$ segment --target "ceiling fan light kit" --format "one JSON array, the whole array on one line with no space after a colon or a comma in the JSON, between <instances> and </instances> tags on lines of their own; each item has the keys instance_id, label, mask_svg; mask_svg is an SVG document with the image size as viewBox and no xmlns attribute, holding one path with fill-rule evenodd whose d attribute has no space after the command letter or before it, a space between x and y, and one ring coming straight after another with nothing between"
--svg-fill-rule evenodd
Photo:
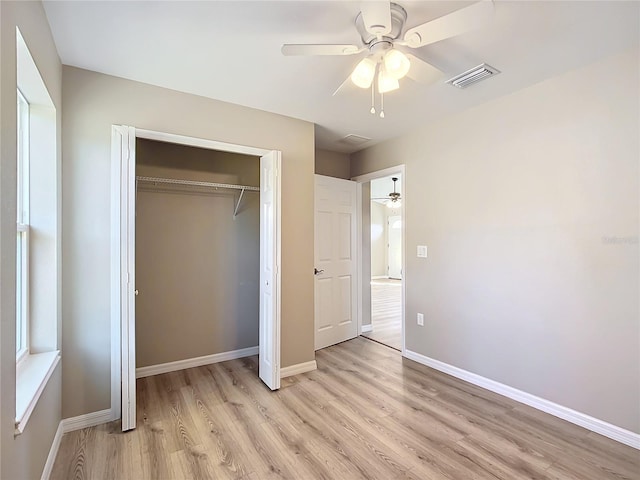
<instances>
[{"instance_id":1,"label":"ceiling fan light kit","mask_svg":"<svg viewBox=\"0 0 640 480\"><path fill-rule=\"evenodd\" d=\"M388 193L388 197L378 198L373 198L370 200L387 200L384 202L388 208L401 208L401 194L396 191L396 182L398 181L398 177L392 177L391 179L393 182L393 192Z\"/></svg>"},{"instance_id":2,"label":"ceiling fan light kit","mask_svg":"<svg viewBox=\"0 0 640 480\"><path fill-rule=\"evenodd\" d=\"M378 92L382 94L395 90L399 88L399 83L397 79L389 74L383 69L380 69L378 75Z\"/></svg>"},{"instance_id":3,"label":"ceiling fan light kit","mask_svg":"<svg viewBox=\"0 0 640 480\"><path fill-rule=\"evenodd\" d=\"M375 76L377 65L371 58L367 57L358 63L351 75L351 81L357 86L364 89L369 88L371 85Z\"/></svg>"},{"instance_id":4,"label":"ceiling fan light kit","mask_svg":"<svg viewBox=\"0 0 640 480\"><path fill-rule=\"evenodd\" d=\"M395 79L399 80L406 76L411 66L410 62L407 56L397 49L390 49L384 56L384 67L387 74Z\"/></svg>"},{"instance_id":5,"label":"ceiling fan light kit","mask_svg":"<svg viewBox=\"0 0 640 480\"><path fill-rule=\"evenodd\" d=\"M389 195L390 199L387 202L387 206L390 208L399 208L401 205L400 193L396 191L396 183L398 179L397 177L392 177L393 185L393 192L390 192Z\"/></svg>"},{"instance_id":6,"label":"ceiling fan light kit","mask_svg":"<svg viewBox=\"0 0 640 480\"><path fill-rule=\"evenodd\" d=\"M387 202L387 207L390 208L400 208L401 206L401 202L400 193L396 191L396 183L399 179L396 177L392 177L393 185L393 192L390 192L389 195L390 199Z\"/></svg>"},{"instance_id":7,"label":"ceiling fan light kit","mask_svg":"<svg viewBox=\"0 0 640 480\"><path fill-rule=\"evenodd\" d=\"M355 27L361 38L363 46L320 44L307 45L303 44L284 44L281 51L285 55L353 55L368 50L367 56L358 63L350 75L351 83L363 89L372 88L372 104L371 113L375 113L374 97L376 87L381 96L381 110L380 117L384 118L383 94L399 89L399 80L407 76L415 81L426 84L432 84L435 78L442 77L442 72L430 64L412 55L407 55L398 48L418 48L465 33L485 25L489 22L493 14L493 0L483 0L436 19L408 29L404 34L404 39L400 40L407 17L407 12L403 7L395 3L384 1L362 1L361 10L355 18ZM377 72L377 86L374 81Z\"/></svg>"}]
</instances>

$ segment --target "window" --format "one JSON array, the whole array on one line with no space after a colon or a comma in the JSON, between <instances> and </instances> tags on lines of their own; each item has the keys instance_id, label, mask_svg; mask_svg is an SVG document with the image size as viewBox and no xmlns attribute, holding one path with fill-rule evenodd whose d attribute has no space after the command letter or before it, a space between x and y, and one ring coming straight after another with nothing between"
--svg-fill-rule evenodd
<instances>
[{"instance_id":1,"label":"window","mask_svg":"<svg viewBox=\"0 0 640 480\"><path fill-rule=\"evenodd\" d=\"M47 384L60 360L59 320L61 299L60 280L60 164L57 152L57 116L55 106L20 31L16 29L16 67L17 101L16 128L17 132L16 153L16 277L16 338L15 434L23 432Z\"/></svg>"},{"instance_id":2,"label":"window","mask_svg":"<svg viewBox=\"0 0 640 480\"><path fill-rule=\"evenodd\" d=\"M18 89L17 94L17 216L16 269L16 357L17 361L22 360L29 352L29 245L29 104Z\"/></svg>"}]
</instances>

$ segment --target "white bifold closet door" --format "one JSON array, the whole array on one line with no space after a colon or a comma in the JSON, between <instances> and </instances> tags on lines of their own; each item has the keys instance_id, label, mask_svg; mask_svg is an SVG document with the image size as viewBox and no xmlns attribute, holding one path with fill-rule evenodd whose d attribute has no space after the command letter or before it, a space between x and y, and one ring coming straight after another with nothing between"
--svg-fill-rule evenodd
<instances>
[{"instance_id":1,"label":"white bifold closet door","mask_svg":"<svg viewBox=\"0 0 640 480\"><path fill-rule=\"evenodd\" d=\"M259 368L259 375L263 382L272 390L280 388L280 264L280 183L280 172L281 152L273 151L261 157L260 162L260 203L261 207L260 216L260 299Z\"/></svg>"}]
</instances>

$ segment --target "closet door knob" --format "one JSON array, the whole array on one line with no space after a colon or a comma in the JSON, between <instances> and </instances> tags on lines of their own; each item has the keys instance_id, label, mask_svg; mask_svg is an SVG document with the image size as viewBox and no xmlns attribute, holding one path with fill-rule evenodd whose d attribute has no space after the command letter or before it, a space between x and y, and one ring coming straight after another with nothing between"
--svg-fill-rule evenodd
<instances>
[{"instance_id":1,"label":"closet door knob","mask_svg":"<svg viewBox=\"0 0 640 480\"><path fill-rule=\"evenodd\" d=\"M137 288L136 290L134 290L135 297L136 296L138 296L139 292Z\"/></svg>"},{"instance_id":2,"label":"closet door knob","mask_svg":"<svg viewBox=\"0 0 640 480\"><path fill-rule=\"evenodd\" d=\"M324 270L319 270L316 268L314 268L314 275L318 275L324 272Z\"/></svg>"}]
</instances>

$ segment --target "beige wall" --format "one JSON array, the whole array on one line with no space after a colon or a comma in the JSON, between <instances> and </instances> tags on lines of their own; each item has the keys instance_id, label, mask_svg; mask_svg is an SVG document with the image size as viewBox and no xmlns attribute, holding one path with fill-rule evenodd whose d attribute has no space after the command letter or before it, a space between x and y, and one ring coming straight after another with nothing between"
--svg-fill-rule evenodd
<instances>
[{"instance_id":1,"label":"beige wall","mask_svg":"<svg viewBox=\"0 0 640 480\"><path fill-rule=\"evenodd\" d=\"M136 301L136 367L142 367L257 346L259 329L259 259L260 221L259 192L245 192L237 216L232 216L240 191L166 186L156 187L139 183L136 205L136 287L139 291ZM242 155L139 139L136 146L137 175L259 186L259 157Z\"/></svg>"},{"instance_id":2,"label":"beige wall","mask_svg":"<svg viewBox=\"0 0 640 480\"><path fill-rule=\"evenodd\" d=\"M61 125L61 66L41 2L12 2L2 1L0 5L0 122L2 126L0 135L0 349L0 478L13 479L39 478L61 417L61 382L60 367L56 368L41 397L23 433L14 439L15 403L15 275L16 199L16 25L20 29L57 110L56 124ZM54 305L51 315L58 316L59 306ZM58 127L58 160L60 156L59 140L60 129ZM60 292L60 285L49 285L54 289Z\"/></svg>"},{"instance_id":3,"label":"beige wall","mask_svg":"<svg viewBox=\"0 0 640 480\"><path fill-rule=\"evenodd\" d=\"M370 201L371 213L371 223L370 227L371 237L371 276L387 276L387 212L388 208L384 205L377 202Z\"/></svg>"},{"instance_id":4,"label":"beige wall","mask_svg":"<svg viewBox=\"0 0 640 480\"><path fill-rule=\"evenodd\" d=\"M110 408L110 201L110 137L112 124L124 124L145 129L282 151L282 301L281 366L285 367L314 359L313 314L313 218L314 128L312 123L71 67L63 67L63 143L64 147L63 178L63 224L64 292L63 300L65 356L68 360L63 367L63 416L68 417Z\"/></svg>"},{"instance_id":5,"label":"beige wall","mask_svg":"<svg viewBox=\"0 0 640 480\"><path fill-rule=\"evenodd\" d=\"M345 179L350 179L350 158L349 154L327 151L328 150L315 149L315 173L317 174Z\"/></svg>"},{"instance_id":6,"label":"beige wall","mask_svg":"<svg viewBox=\"0 0 640 480\"><path fill-rule=\"evenodd\" d=\"M428 259L407 255L406 290L406 336L408 349L530 393L638 433L640 429L640 329L638 301L639 281L639 51L614 56L546 81L352 155L352 175L375 171L399 163L406 164L406 229L408 253L414 252L418 244L428 245ZM425 313L425 327L415 325L416 312Z\"/></svg>"}]
</instances>

